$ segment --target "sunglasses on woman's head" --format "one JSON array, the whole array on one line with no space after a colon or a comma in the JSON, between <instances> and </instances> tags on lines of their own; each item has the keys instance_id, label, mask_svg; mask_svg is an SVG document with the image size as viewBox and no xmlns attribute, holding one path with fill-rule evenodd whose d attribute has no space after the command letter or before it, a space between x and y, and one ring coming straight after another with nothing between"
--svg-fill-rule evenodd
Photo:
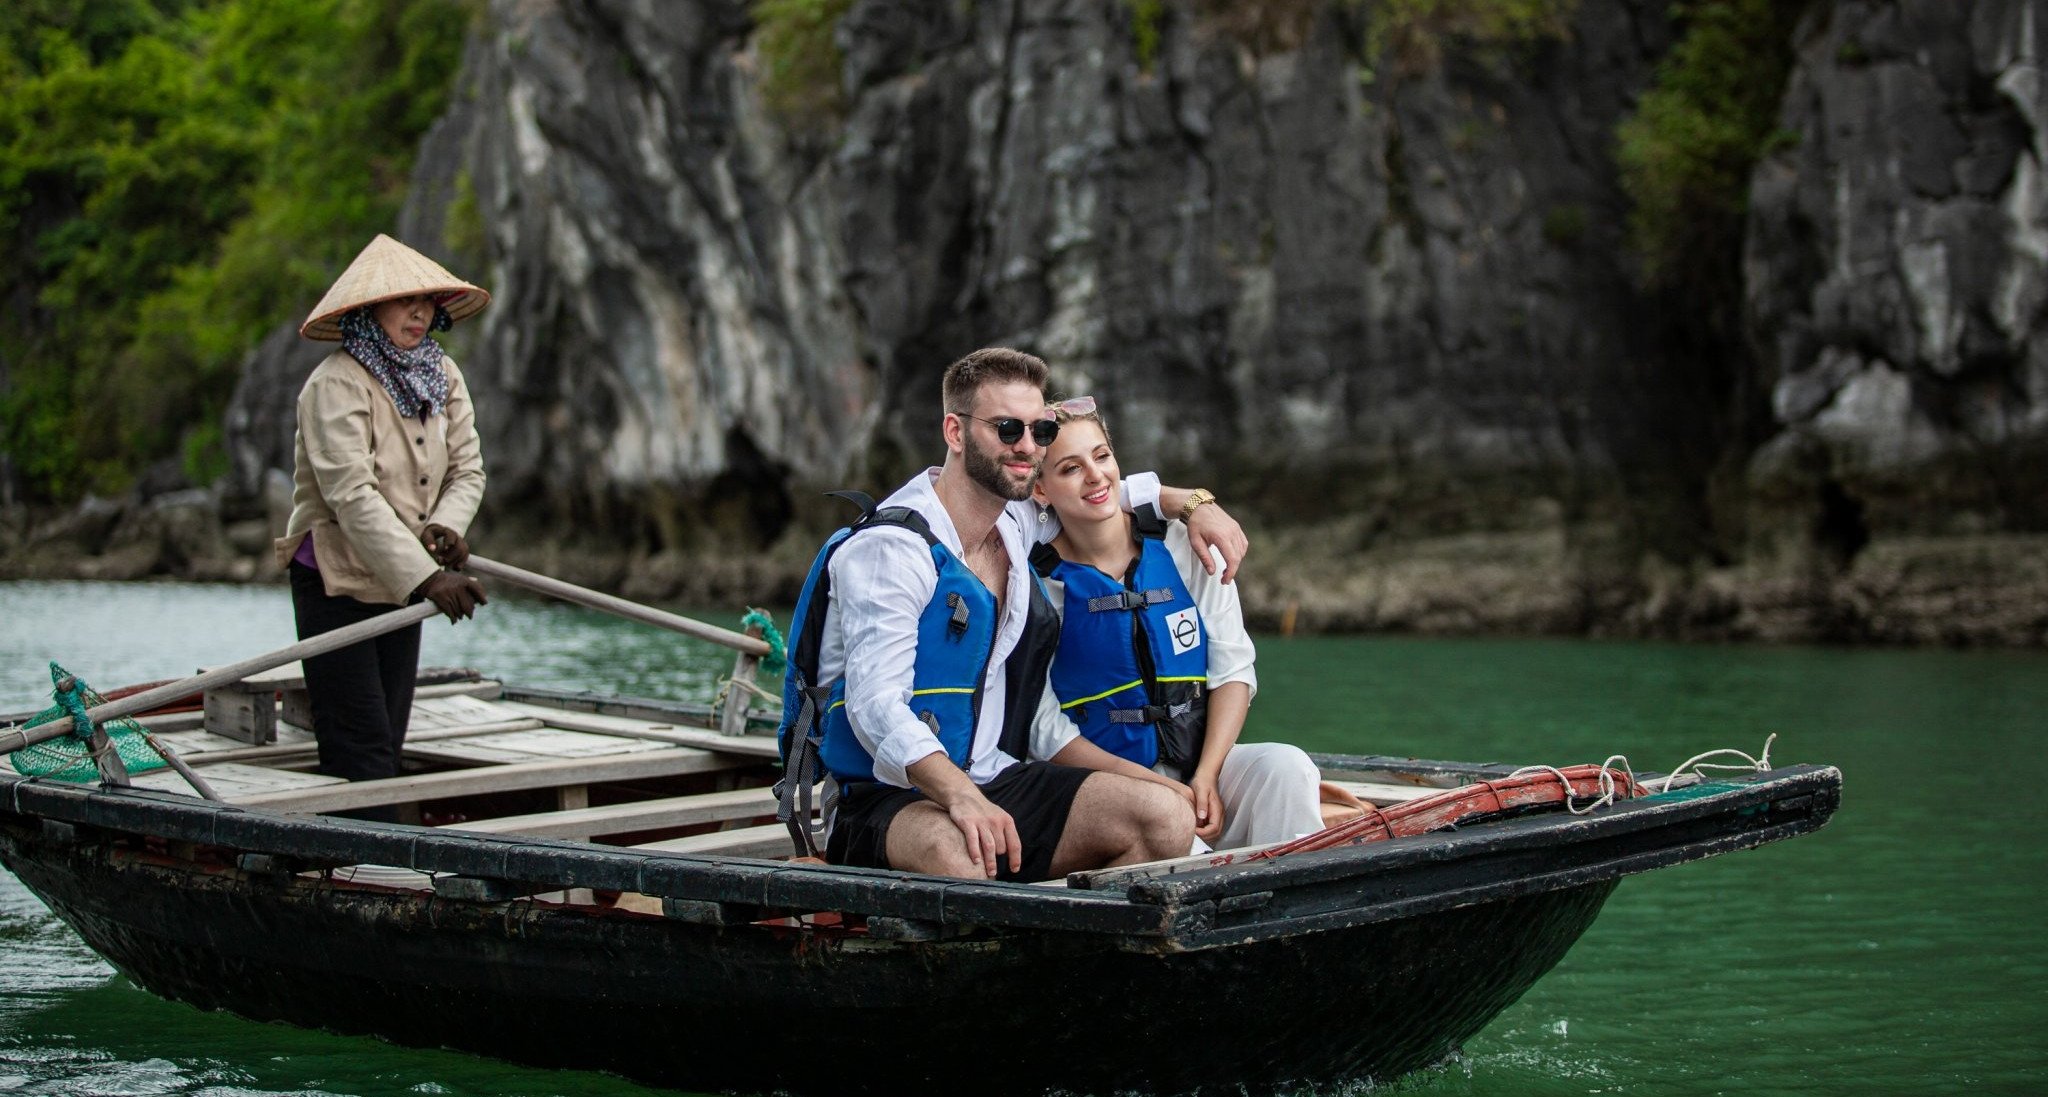
<instances>
[{"instance_id":1,"label":"sunglasses on woman's head","mask_svg":"<svg viewBox=\"0 0 2048 1097\"><path fill-rule=\"evenodd\" d=\"M1015 417L988 419L959 412L965 418L978 420L991 426L1000 442L1005 445L1014 445L1023 437L1026 427L1025 421ZM1050 445L1057 437L1060 427L1053 419L1040 419L1030 422L1029 427L1034 442L1041 447Z\"/></svg>"},{"instance_id":2,"label":"sunglasses on woman's head","mask_svg":"<svg viewBox=\"0 0 2048 1097\"><path fill-rule=\"evenodd\" d=\"M1094 413L1098 408L1094 396L1079 396L1048 404L1046 409L1055 412L1062 422L1065 418L1084 416Z\"/></svg>"}]
</instances>

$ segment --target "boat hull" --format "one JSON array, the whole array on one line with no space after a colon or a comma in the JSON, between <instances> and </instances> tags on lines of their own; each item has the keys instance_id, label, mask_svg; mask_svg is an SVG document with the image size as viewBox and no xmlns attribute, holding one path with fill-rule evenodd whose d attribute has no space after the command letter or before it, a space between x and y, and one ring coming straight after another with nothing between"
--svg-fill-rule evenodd
<instances>
[{"instance_id":1,"label":"boat hull","mask_svg":"<svg viewBox=\"0 0 2048 1097\"><path fill-rule=\"evenodd\" d=\"M1590 924L1617 882L1613 879L1383 921L1185 951L1154 951L1129 938L1059 931L970 933L933 941L896 941L753 926L707 926L654 916L534 903L459 903L424 893L345 887L298 875L257 875L20 826L0 828L0 859L120 971L151 992L206 1008L422 1046L446 1046L542 1066L601 1069L658 1084L704 1089L806 1093L1272 1090L1291 1083L1391 1078L1442 1060L1551 968Z\"/></svg>"}]
</instances>

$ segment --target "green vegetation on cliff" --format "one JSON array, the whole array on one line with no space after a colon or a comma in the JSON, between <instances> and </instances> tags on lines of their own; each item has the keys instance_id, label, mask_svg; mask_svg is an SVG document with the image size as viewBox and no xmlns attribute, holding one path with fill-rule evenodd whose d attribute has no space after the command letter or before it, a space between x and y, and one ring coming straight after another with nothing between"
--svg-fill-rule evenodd
<instances>
[{"instance_id":1,"label":"green vegetation on cliff","mask_svg":"<svg viewBox=\"0 0 2048 1097\"><path fill-rule=\"evenodd\" d=\"M307 305L371 234L392 228L419 138L441 112L471 15L472 0L13 0L0 15L0 302L0 447L30 499L55 500L121 489L141 469L163 458L182 459L187 476L205 481L220 470L219 422L243 357L268 329Z\"/></svg>"},{"instance_id":2,"label":"green vegetation on cliff","mask_svg":"<svg viewBox=\"0 0 2048 1097\"><path fill-rule=\"evenodd\" d=\"M1792 60L1792 29L1807 3L1781 0L1698 0L1675 8L1683 35L1657 69L1654 86L1642 96L1635 113L1620 124L1618 156L1622 185L1633 204L1629 226L1632 245L1651 284L1664 288L1700 289L1682 284L1704 278L1727 284L1738 259L1751 169L1779 135L1777 118Z\"/></svg>"},{"instance_id":3,"label":"green vegetation on cliff","mask_svg":"<svg viewBox=\"0 0 2048 1097\"><path fill-rule=\"evenodd\" d=\"M1577 0L1378 0L1367 8L1366 57L1395 66L1395 72L1409 73L1430 70L1440 63L1447 49L1462 48L1486 54L1546 39L1564 39L1578 5Z\"/></svg>"},{"instance_id":4,"label":"green vegetation on cliff","mask_svg":"<svg viewBox=\"0 0 2048 1097\"><path fill-rule=\"evenodd\" d=\"M762 95L769 108L792 122L817 123L836 117L844 108L840 86L843 57L834 37L836 24L851 6L853 0L756 0L750 11L756 23L755 42L761 68L759 76Z\"/></svg>"}]
</instances>

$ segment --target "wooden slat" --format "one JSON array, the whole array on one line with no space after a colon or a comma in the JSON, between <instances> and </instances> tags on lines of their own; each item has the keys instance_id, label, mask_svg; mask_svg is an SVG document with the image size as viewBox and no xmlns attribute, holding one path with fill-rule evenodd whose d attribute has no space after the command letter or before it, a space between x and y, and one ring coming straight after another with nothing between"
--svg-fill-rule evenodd
<instances>
[{"instance_id":1,"label":"wooden slat","mask_svg":"<svg viewBox=\"0 0 2048 1097\"><path fill-rule=\"evenodd\" d=\"M261 747L253 747L248 743L199 728L175 731L152 731L156 738L189 762L210 756L263 757L267 754L285 754L313 751L316 745L310 732L287 724L279 724L277 731L277 742Z\"/></svg>"},{"instance_id":2,"label":"wooden slat","mask_svg":"<svg viewBox=\"0 0 2048 1097\"><path fill-rule=\"evenodd\" d=\"M411 716L411 725L415 727L438 727L505 722L525 718L531 714L514 711L503 703L470 695L450 695L415 699Z\"/></svg>"},{"instance_id":3,"label":"wooden slat","mask_svg":"<svg viewBox=\"0 0 2048 1097\"><path fill-rule=\"evenodd\" d=\"M571 730L641 739L763 758L779 758L776 738L764 735L724 735L714 731L682 727L677 725L594 713L574 712L531 703L507 701L499 703L504 707L542 720L551 726Z\"/></svg>"},{"instance_id":4,"label":"wooden slat","mask_svg":"<svg viewBox=\"0 0 2048 1097\"><path fill-rule=\"evenodd\" d=\"M263 795L292 795L348 782L344 778L248 765L230 763L206 767L205 780L222 798L234 802L245 802L248 798ZM181 776L168 768L134 776L131 782L137 787L181 794L192 794L192 789Z\"/></svg>"},{"instance_id":5,"label":"wooden slat","mask_svg":"<svg viewBox=\"0 0 2048 1097\"><path fill-rule=\"evenodd\" d=\"M262 747L252 747L214 735L201 743L206 749L187 751L163 735L157 736L193 766L208 766L225 762L260 762L280 765L317 752L317 744L310 733L288 725L280 725L280 742ZM409 753L416 743L451 738L471 737L498 731L520 731L543 727L539 720L521 719L504 724L409 731L405 747Z\"/></svg>"},{"instance_id":6,"label":"wooden slat","mask_svg":"<svg viewBox=\"0 0 2048 1097\"><path fill-rule=\"evenodd\" d=\"M466 764L514 764L556 758L601 757L666 749L663 744L618 736L599 735L542 726L539 721L530 721L533 727L442 739L416 746L409 742L406 748L407 755Z\"/></svg>"},{"instance_id":7,"label":"wooden slat","mask_svg":"<svg viewBox=\"0 0 2048 1097\"><path fill-rule=\"evenodd\" d=\"M448 829L486 833L519 834L534 837L583 839L595 836L749 818L773 813L777 805L771 788L750 788L580 809L465 821L445 825Z\"/></svg>"},{"instance_id":8,"label":"wooden slat","mask_svg":"<svg viewBox=\"0 0 2048 1097\"><path fill-rule=\"evenodd\" d=\"M1445 791L1441 788L1373 782L1342 780L1334 780L1329 783L1343 787L1364 800L1380 805L1404 802L1417 799Z\"/></svg>"},{"instance_id":9,"label":"wooden slat","mask_svg":"<svg viewBox=\"0 0 2048 1097\"><path fill-rule=\"evenodd\" d=\"M572 784L630 780L716 771L742 764L733 758L690 748L669 749L597 759L567 759L489 767L350 783L343 786L229 799L244 805L289 812L310 813L345 810L484 793L555 787Z\"/></svg>"},{"instance_id":10,"label":"wooden slat","mask_svg":"<svg viewBox=\"0 0 2048 1097\"><path fill-rule=\"evenodd\" d=\"M778 858L790 856L793 846L787 827L779 823L714 832L661 841L630 847L641 850L686 853L714 853L732 856Z\"/></svg>"}]
</instances>

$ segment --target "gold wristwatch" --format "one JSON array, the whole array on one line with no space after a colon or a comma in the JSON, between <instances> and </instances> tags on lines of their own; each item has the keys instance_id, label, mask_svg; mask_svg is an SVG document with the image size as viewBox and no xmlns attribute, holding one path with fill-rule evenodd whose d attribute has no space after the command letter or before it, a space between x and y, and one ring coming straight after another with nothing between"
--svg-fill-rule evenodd
<instances>
[{"instance_id":1,"label":"gold wristwatch","mask_svg":"<svg viewBox=\"0 0 2048 1097\"><path fill-rule=\"evenodd\" d=\"M1215 502L1215 495L1206 488L1197 488L1190 492L1180 510L1179 517L1182 521L1188 520L1198 507Z\"/></svg>"}]
</instances>

